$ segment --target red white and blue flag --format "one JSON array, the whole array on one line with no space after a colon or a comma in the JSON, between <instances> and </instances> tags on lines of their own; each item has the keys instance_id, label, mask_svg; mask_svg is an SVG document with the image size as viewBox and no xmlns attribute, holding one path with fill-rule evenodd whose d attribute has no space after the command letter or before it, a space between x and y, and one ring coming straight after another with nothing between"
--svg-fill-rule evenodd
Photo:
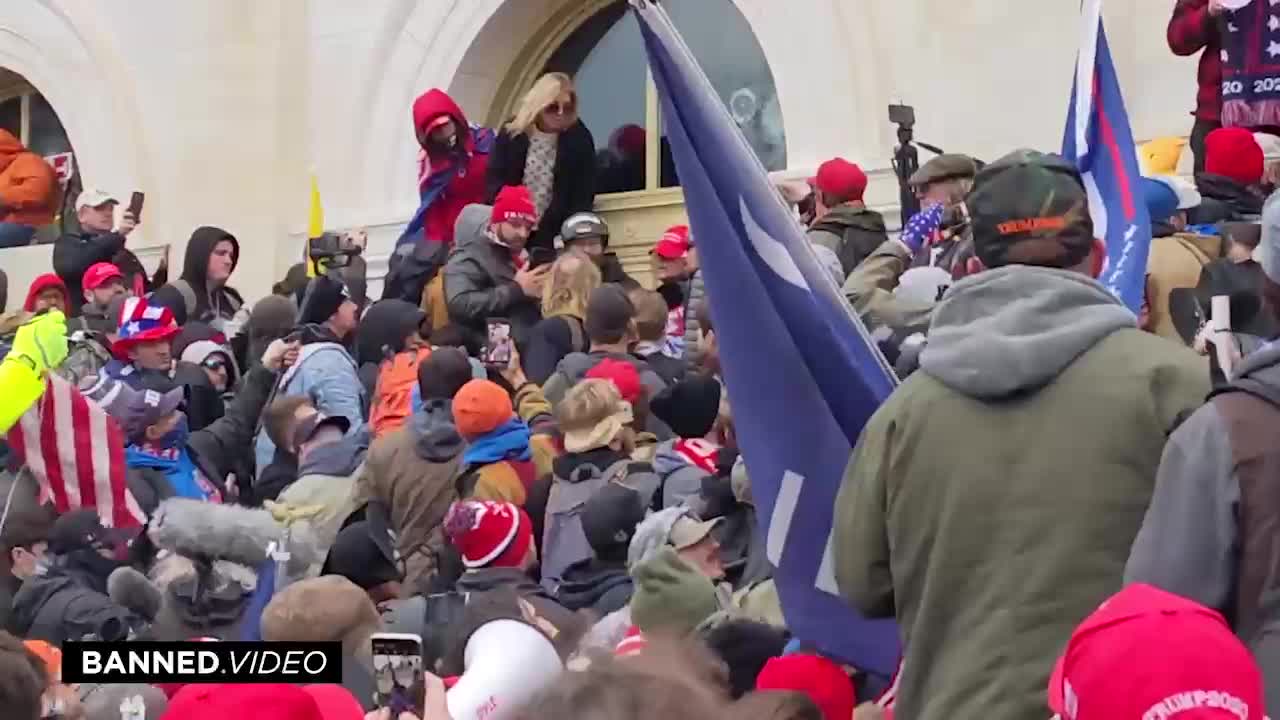
<instances>
[{"instance_id":1,"label":"red white and blue flag","mask_svg":"<svg viewBox=\"0 0 1280 720\"><path fill-rule=\"evenodd\" d=\"M59 514L82 508L96 509L104 527L128 528L141 526L146 520L145 514L126 485L125 436L117 422L97 403L90 400L68 381L52 373L47 378L46 390L39 401L26 412L8 433L7 442L19 460L28 467L40 486L42 500L51 501Z\"/></svg>"},{"instance_id":2,"label":"red white and blue flag","mask_svg":"<svg viewBox=\"0 0 1280 720\"><path fill-rule=\"evenodd\" d=\"M1146 207L1137 191L1140 175L1136 150L1118 79L1101 19L1101 0L1084 0L1082 7L1082 35L1062 154L1079 169L1086 187L1096 235L1106 243L1107 261L1099 280L1137 314L1143 303L1147 262L1151 240L1151 224Z\"/></svg>"}]
</instances>

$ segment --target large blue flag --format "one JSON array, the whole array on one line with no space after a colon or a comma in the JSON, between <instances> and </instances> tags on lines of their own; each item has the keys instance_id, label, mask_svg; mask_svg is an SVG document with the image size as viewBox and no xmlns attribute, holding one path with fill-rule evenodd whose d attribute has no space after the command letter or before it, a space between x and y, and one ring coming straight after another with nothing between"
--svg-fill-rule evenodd
<instances>
[{"instance_id":1,"label":"large blue flag","mask_svg":"<svg viewBox=\"0 0 1280 720\"><path fill-rule=\"evenodd\" d=\"M1082 34L1062 154L1078 168L1085 182L1096 235L1105 241L1107 252L1107 263L1099 280L1137 314L1144 298L1146 268L1151 241L1151 223L1146 207L1138 191L1140 174L1136 150L1118 79L1101 19L1100 0L1085 0L1082 6Z\"/></svg>"},{"instance_id":2,"label":"large blue flag","mask_svg":"<svg viewBox=\"0 0 1280 720\"><path fill-rule=\"evenodd\" d=\"M891 621L867 621L837 596L829 541L836 495L853 446L866 422L895 386L896 379L866 331L812 253L797 221L787 211L763 168L664 10L649 0L632 0L661 102L663 121L683 190L710 303L724 375L767 546L788 626L806 644L865 670L890 676L899 661L897 626Z\"/></svg>"}]
</instances>

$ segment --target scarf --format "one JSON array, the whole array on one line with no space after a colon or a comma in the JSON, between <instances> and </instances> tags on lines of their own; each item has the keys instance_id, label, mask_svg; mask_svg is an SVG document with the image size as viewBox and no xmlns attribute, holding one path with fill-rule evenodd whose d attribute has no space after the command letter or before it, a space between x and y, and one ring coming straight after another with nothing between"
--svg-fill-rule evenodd
<instances>
[{"instance_id":1,"label":"scarf","mask_svg":"<svg viewBox=\"0 0 1280 720\"><path fill-rule=\"evenodd\" d=\"M531 458L530 443L530 430L527 424L518 418L513 418L487 434L474 439L469 445L463 456L464 463L482 465L510 459L527 461Z\"/></svg>"},{"instance_id":2,"label":"scarf","mask_svg":"<svg viewBox=\"0 0 1280 720\"><path fill-rule=\"evenodd\" d=\"M1242 126L1248 128L1280 124L1280 57L1270 51L1280 40L1280 5L1260 0L1236 11L1229 11L1219 18L1216 29L1223 41L1222 60L1222 123L1224 127Z\"/></svg>"},{"instance_id":3,"label":"scarf","mask_svg":"<svg viewBox=\"0 0 1280 720\"><path fill-rule=\"evenodd\" d=\"M176 496L200 500L220 502L220 493L203 476L197 468L187 448L161 448L150 446L131 445L126 448L127 466L131 468L147 468L157 470L164 473Z\"/></svg>"}]
</instances>

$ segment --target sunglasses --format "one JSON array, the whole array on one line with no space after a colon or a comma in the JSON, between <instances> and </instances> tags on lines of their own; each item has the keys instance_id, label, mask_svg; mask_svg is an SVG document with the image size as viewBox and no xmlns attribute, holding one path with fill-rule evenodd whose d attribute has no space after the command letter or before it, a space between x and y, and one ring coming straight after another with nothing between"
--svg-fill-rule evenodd
<instances>
[{"instance_id":1,"label":"sunglasses","mask_svg":"<svg viewBox=\"0 0 1280 720\"><path fill-rule=\"evenodd\" d=\"M556 115L568 115L573 113L576 109L576 100L571 100L565 103L557 102L551 104L544 108L544 112Z\"/></svg>"},{"instance_id":2,"label":"sunglasses","mask_svg":"<svg viewBox=\"0 0 1280 720\"><path fill-rule=\"evenodd\" d=\"M227 362L220 360L208 360L203 363L203 367L212 370L218 371L220 370L225 371L227 368Z\"/></svg>"}]
</instances>

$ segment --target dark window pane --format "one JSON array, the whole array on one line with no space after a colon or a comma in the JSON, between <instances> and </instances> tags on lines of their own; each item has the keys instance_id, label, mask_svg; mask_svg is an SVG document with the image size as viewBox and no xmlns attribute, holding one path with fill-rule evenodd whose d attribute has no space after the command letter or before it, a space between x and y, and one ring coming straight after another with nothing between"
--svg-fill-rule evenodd
<instances>
[{"instance_id":1,"label":"dark window pane","mask_svg":"<svg viewBox=\"0 0 1280 720\"><path fill-rule=\"evenodd\" d=\"M30 138L26 145L35 153L44 156L71 151L71 145L62 124L51 106L40 94L33 94L30 101Z\"/></svg>"},{"instance_id":2,"label":"dark window pane","mask_svg":"<svg viewBox=\"0 0 1280 720\"><path fill-rule=\"evenodd\" d=\"M20 139L21 121L21 97L15 97L10 99L0 102L0 129L6 130Z\"/></svg>"},{"instance_id":3,"label":"dark window pane","mask_svg":"<svg viewBox=\"0 0 1280 720\"><path fill-rule=\"evenodd\" d=\"M545 71L565 72L574 77L578 96L580 116L595 138L597 149L597 194L644 189L646 61L638 25L627 11L627 2L619 1L597 13L573 32L548 61Z\"/></svg>"},{"instance_id":4,"label":"dark window pane","mask_svg":"<svg viewBox=\"0 0 1280 720\"><path fill-rule=\"evenodd\" d=\"M766 169L772 171L786 168L785 133L775 82L763 52L748 23L731 0L667 0L664 5L676 26ZM662 159L662 186L679 184L664 135Z\"/></svg>"}]
</instances>

